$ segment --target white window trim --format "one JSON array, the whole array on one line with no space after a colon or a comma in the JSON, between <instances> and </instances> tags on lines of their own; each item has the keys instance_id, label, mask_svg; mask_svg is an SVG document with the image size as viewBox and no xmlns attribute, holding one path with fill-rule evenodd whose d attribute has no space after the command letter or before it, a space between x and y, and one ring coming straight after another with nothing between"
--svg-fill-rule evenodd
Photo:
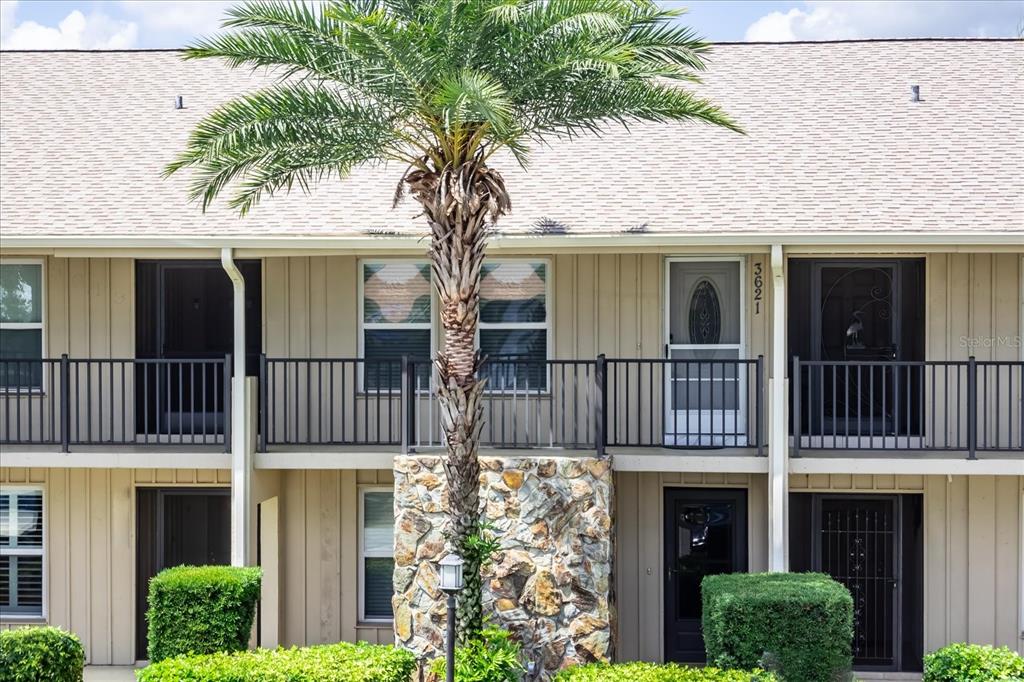
<instances>
[{"instance_id":1,"label":"white window trim","mask_svg":"<svg viewBox=\"0 0 1024 682\"><path fill-rule=\"evenodd\" d=\"M365 360L365 333L366 329L428 330L430 338L430 358L424 359L432 362L435 352L435 333L434 324L437 314L437 306L432 267L429 285L430 297L429 322L403 323L366 323L364 315L364 265L384 265L400 263L407 263L430 266L430 261L422 258L369 258L358 260L357 267L357 357ZM358 371L358 383L357 390L361 393L366 393L364 381L364 366L359 362ZM382 395L387 394L400 393L401 389L383 389L379 391ZM423 358L410 358L417 360L424 360ZM374 395L378 392L373 390Z\"/></svg>"},{"instance_id":2,"label":"white window trim","mask_svg":"<svg viewBox=\"0 0 1024 682\"><path fill-rule=\"evenodd\" d=\"M39 492L41 496L42 514L42 539L40 548L28 548L22 549L0 548L0 556L41 556L42 567L41 606L40 614L31 614L15 613L5 614L0 618L0 622L10 622L14 623L25 622L46 622L48 618L48 568L47 551L48 529L47 497L45 486L37 485L2 485L0 489L0 494L15 493L19 491Z\"/></svg>"},{"instance_id":3,"label":"white window trim","mask_svg":"<svg viewBox=\"0 0 1024 682\"><path fill-rule=\"evenodd\" d=\"M545 329L546 348L545 361L552 359L553 345L553 328L552 321L554 317L552 309L553 303L552 288L553 280L552 259L548 257L503 257L501 258L487 258L484 264L523 263L542 263L545 267L545 320L541 322L514 322L488 323L483 321L482 316L478 324L476 339L476 347L480 349L480 331L488 329L506 330L527 329ZM551 389L551 367L547 366L545 374L545 385L541 391L540 395L548 395ZM488 386L487 393L512 393L512 389L493 389ZM481 295L481 309L483 304L483 295Z\"/></svg>"},{"instance_id":4,"label":"white window trim","mask_svg":"<svg viewBox=\"0 0 1024 682\"><path fill-rule=\"evenodd\" d=\"M394 620L390 618L367 617L365 613L365 558L388 558L393 560L394 556L393 547L391 553L381 552L366 553L364 545L364 538L365 498L366 494L379 492L394 493L394 488L390 486L359 486L358 493L357 535L358 551L357 586L359 623L376 623L390 624Z\"/></svg>"},{"instance_id":5,"label":"white window trim","mask_svg":"<svg viewBox=\"0 0 1024 682\"><path fill-rule=\"evenodd\" d=\"M46 330L47 310L46 281L47 275L45 258L0 258L0 266L9 265L38 265L40 269L40 322L21 323L7 322L0 321L0 329L22 330L27 329L40 329L40 358L46 359L47 340ZM40 395L44 394L43 387L47 385L47 365L43 362L43 371L40 377L41 381L39 386L22 387L21 389L9 387L0 387L0 393L20 393L24 395Z\"/></svg>"}]
</instances>

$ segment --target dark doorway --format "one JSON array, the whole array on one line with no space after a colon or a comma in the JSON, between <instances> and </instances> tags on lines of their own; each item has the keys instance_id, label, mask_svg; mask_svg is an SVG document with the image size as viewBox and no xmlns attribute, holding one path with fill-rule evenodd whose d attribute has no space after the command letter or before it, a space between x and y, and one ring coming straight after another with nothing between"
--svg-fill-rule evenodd
<instances>
[{"instance_id":1,"label":"dark doorway","mask_svg":"<svg viewBox=\"0 0 1024 682\"><path fill-rule=\"evenodd\" d=\"M233 288L219 261L136 261L136 357L143 359L172 360L223 359L233 348ZM137 366L136 425L139 433L173 433L182 431L182 420L187 420L186 432L220 433L223 428L223 381L217 365L150 364ZM259 261L239 261L238 266L245 280L246 334L246 375L257 375L261 342L261 267ZM195 424L197 407L201 405L206 424Z\"/></svg>"},{"instance_id":2,"label":"dark doorway","mask_svg":"<svg viewBox=\"0 0 1024 682\"><path fill-rule=\"evenodd\" d=\"M743 489L665 489L665 661L702 663L706 658L701 628L702 606L700 584L705 575L747 571L747 494Z\"/></svg>"},{"instance_id":3,"label":"dark doorway","mask_svg":"<svg viewBox=\"0 0 1024 682\"><path fill-rule=\"evenodd\" d=\"M790 292L789 339L790 355L822 364L804 366L801 376L803 434L857 436L920 435L924 368L905 363L924 360L924 261L920 259L791 259L788 264Z\"/></svg>"},{"instance_id":4,"label":"dark doorway","mask_svg":"<svg viewBox=\"0 0 1024 682\"><path fill-rule=\"evenodd\" d=\"M790 496L790 563L793 571L820 571L830 575L849 589L854 601L854 667L864 670L920 672L923 649L923 570L922 501L919 495L795 494Z\"/></svg>"},{"instance_id":5,"label":"dark doorway","mask_svg":"<svg viewBox=\"0 0 1024 682\"><path fill-rule=\"evenodd\" d=\"M137 660L147 659L147 632L146 615L149 580L162 569L179 565L210 565L230 563L230 488L190 489L182 488L164 489L138 488L137 493L137 554L136 581L137 627L136 634Z\"/></svg>"}]
</instances>

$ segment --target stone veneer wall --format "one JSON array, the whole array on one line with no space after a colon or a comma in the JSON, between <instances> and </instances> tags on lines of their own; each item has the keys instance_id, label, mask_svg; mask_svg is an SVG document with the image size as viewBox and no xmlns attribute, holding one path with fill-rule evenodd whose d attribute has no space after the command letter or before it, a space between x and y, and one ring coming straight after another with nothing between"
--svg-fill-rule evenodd
<instances>
[{"instance_id":1,"label":"stone veneer wall","mask_svg":"<svg viewBox=\"0 0 1024 682\"><path fill-rule=\"evenodd\" d=\"M501 550L484 573L484 610L491 623L510 630L523 645L524 659L537 662L546 679L550 672L577 663L609 660L613 654L614 621L612 563L614 554L612 521L614 493L610 458L530 457L481 457L481 502L483 515L501 541ZM444 655L445 597L439 590L436 563L445 553L444 525L446 520L447 488L439 456L411 455L395 458L395 543L394 604L396 641L423 659Z\"/></svg>"}]
</instances>

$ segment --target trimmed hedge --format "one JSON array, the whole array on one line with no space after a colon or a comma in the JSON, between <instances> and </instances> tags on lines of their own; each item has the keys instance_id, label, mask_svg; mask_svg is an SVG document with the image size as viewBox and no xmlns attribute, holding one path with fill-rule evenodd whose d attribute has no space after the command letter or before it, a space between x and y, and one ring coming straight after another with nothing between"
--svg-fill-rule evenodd
<instances>
[{"instance_id":1,"label":"trimmed hedge","mask_svg":"<svg viewBox=\"0 0 1024 682\"><path fill-rule=\"evenodd\" d=\"M255 614L255 606L260 593L261 569L252 567L210 566L180 566L163 570L150 581L148 600L148 653L150 661L155 663L178 655L239 651L247 648Z\"/></svg>"},{"instance_id":2,"label":"trimmed hedge","mask_svg":"<svg viewBox=\"0 0 1024 682\"><path fill-rule=\"evenodd\" d=\"M177 657L151 665L138 672L138 682L264 682L268 680L286 680L290 682L409 682L416 665L414 655L406 650L384 645L339 643L312 647L269 650L263 649L241 652Z\"/></svg>"},{"instance_id":3,"label":"trimmed hedge","mask_svg":"<svg viewBox=\"0 0 1024 682\"><path fill-rule=\"evenodd\" d=\"M851 646L853 631L852 598L845 587L825 574L813 573L765 573L761 574L726 574L705 577L702 582L703 631L709 664L727 668L751 669L760 666L774 670L786 679L804 682L830 682L850 669L852 664Z\"/></svg>"},{"instance_id":4,"label":"trimmed hedge","mask_svg":"<svg viewBox=\"0 0 1024 682\"><path fill-rule=\"evenodd\" d=\"M997 681L1024 680L1024 658L1007 647L996 648L989 646L958 643L954 643L925 656L923 682L993 682Z\"/></svg>"},{"instance_id":5,"label":"trimmed hedge","mask_svg":"<svg viewBox=\"0 0 1024 682\"><path fill-rule=\"evenodd\" d=\"M776 682L780 679L772 673L757 669L749 671L727 670L712 667L700 668L686 667L675 664L658 664L638 662L614 664L596 663L569 668L561 671L555 676L554 682Z\"/></svg>"},{"instance_id":6,"label":"trimmed hedge","mask_svg":"<svg viewBox=\"0 0 1024 682\"><path fill-rule=\"evenodd\" d=\"M83 678L84 650L77 636L60 628L48 627L29 627L0 631L0 682L81 682Z\"/></svg>"}]
</instances>

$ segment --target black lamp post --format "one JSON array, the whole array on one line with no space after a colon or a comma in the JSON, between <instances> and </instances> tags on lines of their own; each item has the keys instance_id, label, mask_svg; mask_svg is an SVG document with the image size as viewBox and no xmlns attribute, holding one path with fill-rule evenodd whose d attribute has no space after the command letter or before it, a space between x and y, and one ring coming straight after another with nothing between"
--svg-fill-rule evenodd
<instances>
[{"instance_id":1,"label":"black lamp post","mask_svg":"<svg viewBox=\"0 0 1024 682\"><path fill-rule=\"evenodd\" d=\"M455 628L456 595L463 587L463 559L456 554L450 553L439 562L440 570L440 589L447 594L447 626L446 649L446 682L454 682L454 669L455 665L454 654L456 634Z\"/></svg>"}]
</instances>

